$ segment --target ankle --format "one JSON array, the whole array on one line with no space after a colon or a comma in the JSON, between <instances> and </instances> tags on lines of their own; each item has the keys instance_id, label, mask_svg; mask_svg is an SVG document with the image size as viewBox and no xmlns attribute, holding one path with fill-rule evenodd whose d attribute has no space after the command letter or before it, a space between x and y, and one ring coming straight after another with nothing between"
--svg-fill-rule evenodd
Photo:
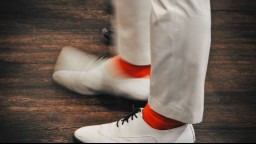
<instances>
[{"instance_id":1,"label":"ankle","mask_svg":"<svg viewBox=\"0 0 256 144\"><path fill-rule=\"evenodd\" d=\"M184 123L168 118L165 117L157 113L150 108L149 104L146 104L148 105L144 108L143 113L143 118L146 123L151 127L158 130L166 130L176 128L184 125Z\"/></svg>"},{"instance_id":2,"label":"ankle","mask_svg":"<svg viewBox=\"0 0 256 144\"><path fill-rule=\"evenodd\" d=\"M149 65L142 66L136 65L131 64L122 59L121 57L117 56L113 58L112 57L111 63L112 67L112 71L116 74L120 76L120 75L123 76L133 78L141 78L148 77L150 76L150 72L151 66Z\"/></svg>"}]
</instances>

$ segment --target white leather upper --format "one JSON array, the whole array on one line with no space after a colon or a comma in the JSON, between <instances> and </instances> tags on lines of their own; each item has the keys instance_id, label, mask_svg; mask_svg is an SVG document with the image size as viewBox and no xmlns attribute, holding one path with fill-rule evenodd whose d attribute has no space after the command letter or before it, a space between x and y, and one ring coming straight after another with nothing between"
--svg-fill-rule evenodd
<instances>
[{"instance_id":1,"label":"white leather upper","mask_svg":"<svg viewBox=\"0 0 256 144\"><path fill-rule=\"evenodd\" d=\"M142 117L142 113L141 112L136 114L139 118L134 118L132 121L130 117L128 124L126 121L122 126L122 124L121 120L119 123L119 127L117 127L116 122L108 124L94 126L79 128L75 133L75 137L81 141L83 142L94 143L98 142L101 143L194 143L195 141L195 137L193 127L192 125L185 125L178 128L173 129L169 130L157 130L152 128L146 124Z\"/></svg>"}]
</instances>

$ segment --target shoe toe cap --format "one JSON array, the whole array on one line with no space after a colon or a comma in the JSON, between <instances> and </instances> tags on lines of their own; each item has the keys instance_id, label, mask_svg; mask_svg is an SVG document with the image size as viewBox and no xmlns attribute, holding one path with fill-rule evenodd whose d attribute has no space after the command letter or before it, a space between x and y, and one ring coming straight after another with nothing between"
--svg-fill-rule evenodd
<instances>
[{"instance_id":1,"label":"shoe toe cap","mask_svg":"<svg viewBox=\"0 0 256 144\"><path fill-rule=\"evenodd\" d=\"M97 60L97 57L93 55L89 54L82 50L75 48L67 46L67 47L62 48L62 49L58 57L54 70L55 72L58 71L63 70L80 71L84 71L88 70L93 63Z\"/></svg>"},{"instance_id":2,"label":"shoe toe cap","mask_svg":"<svg viewBox=\"0 0 256 144\"><path fill-rule=\"evenodd\" d=\"M75 138L81 142L86 143L93 143L99 140L99 127L97 126L92 126L88 127L84 127L77 130L76 130L74 134Z\"/></svg>"},{"instance_id":3,"label":"shoe toe cap","mask_svg":"<svg viewBox=\"0 0 256 144\"><path fill-rule=\"evenodd\" d=\"M82 72L64 71L57 71L59 72L55 72L52 77L54 81L63 86L67 88L72 91L76 92L83 95L94 95L95 93L90 90L87 85L82 81L87 81L82 78L83 79L81 82L81 75L84 73Z\"/></svg>"}]
</instances>

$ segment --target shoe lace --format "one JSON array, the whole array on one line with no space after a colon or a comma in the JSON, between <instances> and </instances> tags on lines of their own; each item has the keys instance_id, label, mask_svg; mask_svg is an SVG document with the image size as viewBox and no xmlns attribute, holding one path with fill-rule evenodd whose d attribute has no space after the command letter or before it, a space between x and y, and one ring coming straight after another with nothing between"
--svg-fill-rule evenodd
<instances>
[{"instance_id":1,"label":"shoe lace","mask_svg":"<svg viewBox=\"0 0 256 144\"><path fill-rule=\"evenodd\" d=\"M101 57L99 58L95 61L94 65L98 65L103 63L104 62L108 59L110 58L105 57Z\"/></svg>"},{"instance_id":2,"label":"shoe lace","mask_svg":"<svg viewBox=\"0 0 256 144\"><path fill-rule=\"evenodd\" d=\"M133 117L138 118L138 116L136 114L142 111L140 110L142 109L138 108L136 109L131 113L122 119L118 121L117 120L116 126L119 127L119 122L123 122L122 123L123 126L125 122L129 123L129 121L130 117L132 121L133 119L135 118Z\"/></svg>"}]
</instances>

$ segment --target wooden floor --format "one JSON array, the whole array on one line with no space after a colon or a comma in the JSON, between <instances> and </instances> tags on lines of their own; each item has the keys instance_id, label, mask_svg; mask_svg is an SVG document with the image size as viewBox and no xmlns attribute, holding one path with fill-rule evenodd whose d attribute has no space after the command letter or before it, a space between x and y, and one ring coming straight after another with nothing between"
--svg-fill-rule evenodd
<instances>
[{"instance_id":1,"label":"wooden floor","mask_svg":"<svg viewBox=\"0 0 256 144\"><path fill-rule=\"evenodd\" d=\"M106 46L102 40L101 29L110 25L111 18L106 12L108 1L104 0L18 0L1 0L0 5L0 142L73 142L73 132L79 127L116 121L132 111L133 107L142 106L146 103L141 103L113 98L102 95L96 97L82 96L69 91L55 84L51 78L53 67L62 46L70 45L83 49L98 55L108 55L113 48ZM205 111L204 122L195 126L197 137L197 142L256 142L256 5L255 0L212 0L212 19L213 23L212 32L212 46L206 83Z\"/></svg>"}]
</instances>

